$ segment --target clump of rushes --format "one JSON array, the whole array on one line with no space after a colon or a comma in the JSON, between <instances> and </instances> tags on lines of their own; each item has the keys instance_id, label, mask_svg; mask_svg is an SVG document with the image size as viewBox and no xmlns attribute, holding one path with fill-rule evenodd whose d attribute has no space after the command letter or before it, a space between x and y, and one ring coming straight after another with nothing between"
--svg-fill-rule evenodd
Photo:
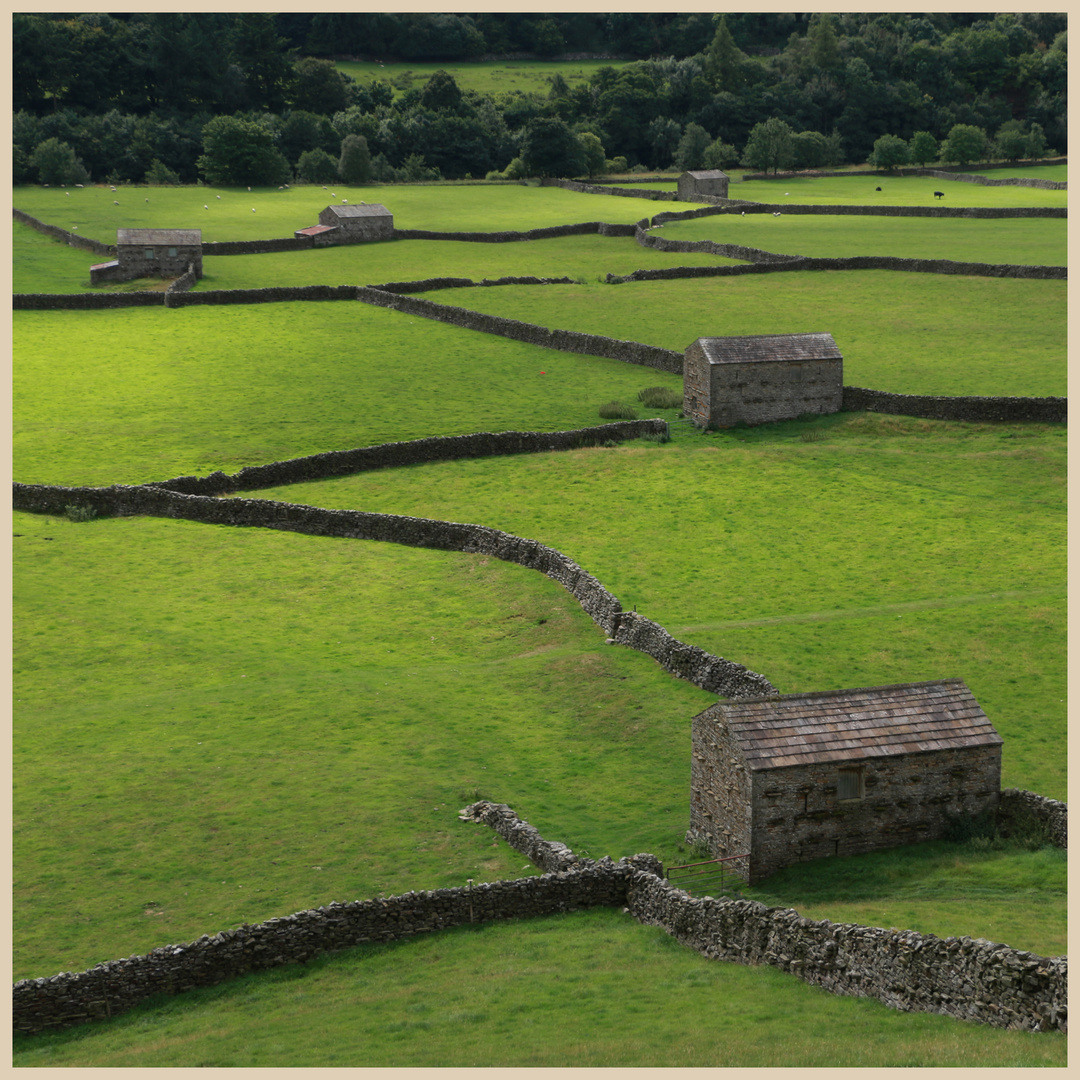
<instances>
[{"instance_id":1,"label":"clump of rushes","mask_svg":"<svg viewBox=\"0 0 1080 1080\"><path fill-rule=\"evenodd\" d=\"M65 513L69 520L73 522L85 522L93 520L97 517L97 511L95 507L75 504L69 504L65 506Z\"/></svg>"},{"instance_id":2,"label":"clump of rushes","mask_svg":"<svg viewBox=\"0 0 1080 1080\"><path fill-rule=\"evenodd\" d=\"M637 419L637 413L634 408L619 401L612 401L602 405L599 409L599 417L607 419L626 419L628 420Z\"/></svg>"},{"instance_id":3,"label":"clump of rushes","mask_svg":"<svg viewBox=\"0 0 1080 1080\"><path fill-rule=\"evenodd\" d=\"M671 388L660 386L653 386L641 390L638 394L638 399L645 406L649 408L659 408L664 409L681 408L683 401L682 396Z\"/></svg>"}]
</instances>

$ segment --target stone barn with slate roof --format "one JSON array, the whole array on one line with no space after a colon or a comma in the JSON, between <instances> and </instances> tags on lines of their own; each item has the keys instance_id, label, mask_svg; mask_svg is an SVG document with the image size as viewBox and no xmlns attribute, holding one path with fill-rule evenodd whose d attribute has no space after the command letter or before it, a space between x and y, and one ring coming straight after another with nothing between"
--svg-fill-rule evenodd
<instances>
[{"instance_id":1,"label":"stone barn with slate roof","mask_svg":"<svg viewBox=\"0 0 1080 1080\"><path fill-rule=\"evenodd\" d=\"M739 862L752 885L792 863L839 855L850 855L942 838L954 817L975 815L998 806L1002 740L961 678L940 681L719 702L694 718L692 726L691 825L687 840L707 842L713 857L750 855Z\"/></svg>"},{"instance_id":2,"label":"stone barn with slate roof","mask_svg":"<svg viewBox=\"0 0 1080 1080\"><path fill-rule=\"evenodd\" d=\"M843 394L843 358L830 333L804 333L800 334L700 338L687 348L684 355L684 415L699 427L730 427L737 423L756 424L792 419L804 414L825 414L840 411Z\"/></svg>"},{"instance_id":3,"label":"stone barn with slate roof","mask_svg":"<svg viewBox=\"0 0 1080 1080\"><path fill-rule=\"evenodd\" d=\"M123 281L152 276L161 277L180 277L193 266L197 277L201 278L203 273L201 229L117 229L117 259L91 267L91 284L95 285L104 281Z\"/></svg>"},{"instance_id":4,"label":"stone barn with slate roof","mask_svg":"<svg viewBox=\"0 0 1080 1080\"><path fill-rule=\"evenodd\" d=\"M693 201L696 196L708 196L728 198L729 178L722 170L693 170L680 174L677 183L677 193L678 201Z\"/></svg>"},{"instance_id":5,"label":"stone barn with slate roof","mask_svg":"<svg viewBox=\"0 0 1080 1080\"><path fill-rule=\"evenodd\" d=\"M333 237L332 243L356 243L392 239L394 228L392 213L383 205L362 203L353 205L330 205L319 213L319 225L332 227L337 230Z\"/></svg>"}]
</instances>

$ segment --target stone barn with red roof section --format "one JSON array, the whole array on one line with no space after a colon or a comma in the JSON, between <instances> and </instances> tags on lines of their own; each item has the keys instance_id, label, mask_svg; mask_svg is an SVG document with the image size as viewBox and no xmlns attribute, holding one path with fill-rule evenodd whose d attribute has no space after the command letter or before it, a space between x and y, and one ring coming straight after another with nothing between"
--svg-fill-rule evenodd
<instances>
[{"instance_id":1,"label":"stone barn with red roof section","mask_svg":"<svg viewBox=\"0 0 1080 1080\"><path fill-rule=\"evenodd\" d=\"M738 861L752 884L793 863L839 855L850 855L941 838L954 819L997 808L1000 788L1001 739L963 681L952 680L719 702L694 718L692 727L691 822L688 840L706 842L714 858L750 855Z\"/></svg>"},{"instance_id":2,"label":"stone barn with red roof section","mask_svg":"<svg viewBox=\"0 0 1080 1080\"><path fill-rule=\"evenodd\" d=\"M91 266L91 285L111 281L124 281L147 277L180 277L192 268L199 279L203 276L201 229L129 229L117 229L116 260Z\"/></svg>"},{"instance_id":3,"label":"stone barn with red roof section","mask_svg":"<svg viewBox=\"0 0 1080 1080\"><path fill-rule=\"evenodd\" d=\"M843 358L830 333L803 333L799 334L700 338L687 348L684 355L684 415L700 428L730 427L737 423L758 424L790 419L806 414L825 414L840 411L843 394Z\"/></svg>"}]
</instances>

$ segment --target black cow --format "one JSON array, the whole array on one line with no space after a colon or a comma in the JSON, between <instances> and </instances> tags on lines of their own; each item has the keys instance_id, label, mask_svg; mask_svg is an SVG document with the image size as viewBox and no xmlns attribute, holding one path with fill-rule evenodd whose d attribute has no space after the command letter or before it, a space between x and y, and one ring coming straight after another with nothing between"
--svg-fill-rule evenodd
<instances>
[{"instance_id":1,"label":"black cow","mask_svg":"<svg viewBox=\"0 0 1080 1080\"><path fill-rule=\"evenodd\" d=\"M934 191L934 194L933 192L935 198L942 198L944 197L944 193L940 191Z\"/></svg>"},{"instance_id":2,"label":"black cow","mask_svg":"<svg viewBox=\"0 0 1080 1080\"><path fill-rule=\"evenodd\" d=\"M874 189L878 192L880 192L882 190L880 186L879 186Z\"/></svg>"}]
</instances>

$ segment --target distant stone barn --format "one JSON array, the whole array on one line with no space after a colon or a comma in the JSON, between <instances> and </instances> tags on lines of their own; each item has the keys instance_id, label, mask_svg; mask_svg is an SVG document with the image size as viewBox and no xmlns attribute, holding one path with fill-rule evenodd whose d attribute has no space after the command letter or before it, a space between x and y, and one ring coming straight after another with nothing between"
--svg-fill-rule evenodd
<instances>
[{"instance_id":1,"label":"distant stone barn","mask_svg":"<svg viewBox=\"0 0 1080 1080\"><path fill-rule=\"evenodd\" d=\"M392 239L394 230L393 215L386 207L380 204L361 203L353 205L330 205L319 213L319 225L336 230L329 238L329 242L334 244L366 242Z\"/></svg>"},{"instance_id":2,"label":"distant stone barn","mask_svg":"<svg viewBox=\"0 0 1080 1080\"><path fill-rule=\"evenodd\" d=\"M724 198L728 198L729 180L727 174L720 170L693 170L682 173L679 177L677 183L677 191L678 201L693 201L695 196L710 196Z\"/></svg>"},{"instance_id":3,"label":"distant stone barn","mask_svg":"<svg viewBox=\"0 0 1080 1080\"><path fill-rule=\"evenodd\" d=\"M737 423L758 424L796 418L804 414L825 414L840 411L843 394L843 358L830 333L806 333L801 334L700 338L687 348L684 355L684 415L700 428L730 427Z\"/></svg>"},{"instance_id":4,"label":"distant stone barn","mask_svg":"<svg viewBox=\"0 0 1080 1080\"><path fill-rule=\"evenodd\" d=\"M950 680L721 702L695 717L692 726L691 817L687 839L705 841L714 857L750 855L738 864L752 885L790 864L831 856L856 854L941 838L954 817L975 815L998 806L1002 740L962 680Z\"/></svg>"},{"instance_id":5,"label":"distant stone barn","mask_svg":"<svg viewBox=\"0 0 1080 1080\"><path fill-rule=\"evenodd\" d=\"M201 278L203 273L201 229L117 229L117 259L91 267L91 283L132 280L143 277L180 277L193 266L197 277Z\"/></svg>"}]
</instances>

